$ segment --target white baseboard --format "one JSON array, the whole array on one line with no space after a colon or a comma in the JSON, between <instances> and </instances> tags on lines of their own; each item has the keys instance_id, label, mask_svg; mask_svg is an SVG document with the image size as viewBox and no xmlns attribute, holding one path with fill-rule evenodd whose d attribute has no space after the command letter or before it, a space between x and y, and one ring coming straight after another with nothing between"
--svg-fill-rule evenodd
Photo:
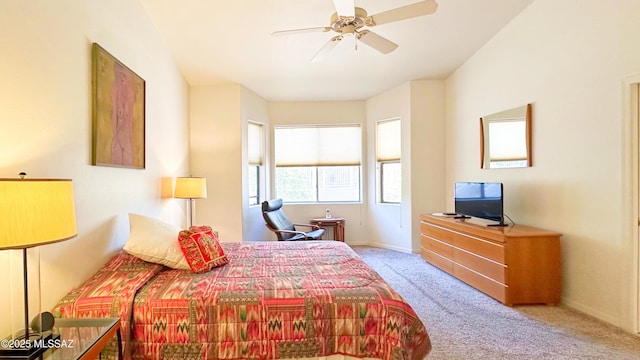
<instances>
[{"instance_id":1,"label":"white baseboard","mask_svg":"<svg viewBox=\"0 0 640 360\"><path fill-rule=\"evenodd\" d=\"M355 245L368 246L387 249L401 252L406 253L416 253L410 249L409 249L381 243L370 243L372 242L355 243L349 242L350 245Z\"/></svg>"},{"instance_id":2,"label":"white baseboard","mask_svg":"<svg viewBox=\"0 0 640 360\"><path fill-rule=\"evenodd\" d=\"M577 301L574 301L565 297L561 297L561 303L566 306L602 321L623 329L627 331L632 331L632 329L626 329L623 324L620 323L620 319L609 314L600 311Z\"/></svg>"}]
</instances>

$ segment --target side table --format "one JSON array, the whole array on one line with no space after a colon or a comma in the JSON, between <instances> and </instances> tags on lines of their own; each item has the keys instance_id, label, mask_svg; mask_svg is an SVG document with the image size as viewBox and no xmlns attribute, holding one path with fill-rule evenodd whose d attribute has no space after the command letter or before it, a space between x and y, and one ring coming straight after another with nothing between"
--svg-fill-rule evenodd
<instances>
[{"instance_id":1,"label":"side table","mask_svg":"<svg viewBox=\"0 0 640 360\"><path fill-rule=\"evenodd\" d=\"M122 340L120 318L56 318L53 332L60 334L60 340L63 345L68 345L55 349L44 359L68 359L85 360L98 358L105 347L114 336L116 337L117 359L123 359Z\"/></svg>"},{"instance_id":2,"label":"side table","mask_svg":"<svg viewBox=\"0 0 640 360\"><path fill-rule=\"evenodd\" d=\"M330 218L315 218L310 220L310 224L319 226L320 227L333 227L334 240L344 242L344 231L345 219L338 217L334 217Z\"/></svg>"}]
</instances>

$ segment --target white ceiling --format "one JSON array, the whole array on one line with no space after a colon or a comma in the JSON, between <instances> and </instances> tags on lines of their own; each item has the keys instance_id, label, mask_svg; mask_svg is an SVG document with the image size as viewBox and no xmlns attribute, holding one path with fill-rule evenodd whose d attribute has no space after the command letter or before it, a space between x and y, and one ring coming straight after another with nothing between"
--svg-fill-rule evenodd
<instances>
[{"instance_id":1,"label":"white ceiling","mask_svg":"<svg viewBox=\"0 0 640 360\"><path fill-rule=\"evenodd\" d=\"M377 26L369 29L400 45L394 52L384 55L361 43L355 49L353 37L345 38L325 60L319 63L309 63L310 58L336 33L308 33L274 37L270 33L280 30L327 26L335 9L332 0L141 0L148 13L167 43L188 83L192 86L209 85L233 82L242 84L268 101L304 101L359 100L366 99L410 80L421 79L443 79L464 62L506 24L534 0L436 0L440 6L434 14ZM370 15L416 2L418 0L355 0L356 6L364 8Z\"/></svg>"}]
</instances>

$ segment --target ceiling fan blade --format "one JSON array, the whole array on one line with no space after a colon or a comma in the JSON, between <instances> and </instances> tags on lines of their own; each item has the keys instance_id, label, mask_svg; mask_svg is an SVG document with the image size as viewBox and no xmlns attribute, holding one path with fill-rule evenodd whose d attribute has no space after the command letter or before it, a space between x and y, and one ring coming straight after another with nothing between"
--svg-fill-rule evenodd
<instances>
[{"instance_id":1,"label":"ceiling fan blade","mask_svg":"<svg viewBox=\"0 0 640 360\"><path fill-rule=\"evenodd\" d=\"M362 42L368 45L382 53L387 54L395 50L399 46L391 41L371 31L367 30L362 31L358 32L357 38Z\"/></svg>"},{"instance_id":2,"label":"ceiling fan blade","mask_svg":"<svg viewBox=\"0 0 640 360\"><path fill-rule=\"evenodd\" d=\"M327 32L331 30L331 28L329 27L316 27L312 28L305 28L288 30L276 31L270 34L273 36L287 35L294 34L308 33L315 32Z\"/></svg>"},{"instance_id":3,"label":"ceiling fan blade","mask_svg":"<svg viewBox=\"0 0 640 360\"><path fill-rule=\"evenodd\" d=\"M438 6L435 0L423 0L423 1L397 8L369 16L366 20L366 24L369 26L374 26L407 19L431 14L435 12Z\"/></svg>"},{"instance_id":4,"label":"ceiling fan blade","mask_svg":"<svg viewBox=\"0 0 640 360\"><path fill-rule=\"evenodd\" d=\"M333 0L336 11L339 16L346 17L355 17L355 5L354 0Z\"/></svg>"},{"instance_id":5,"label":"ceiling fan blade","mask_svg":"<svg viewBox=\"0 0 640 360\"><path fill-rule=\"evenodd\" d=\"M314 56L310 61L312 63L316 63L322 61L338 44L342 39L343 37L341 34L330 39Z\"/></svg>"}]
</instances>

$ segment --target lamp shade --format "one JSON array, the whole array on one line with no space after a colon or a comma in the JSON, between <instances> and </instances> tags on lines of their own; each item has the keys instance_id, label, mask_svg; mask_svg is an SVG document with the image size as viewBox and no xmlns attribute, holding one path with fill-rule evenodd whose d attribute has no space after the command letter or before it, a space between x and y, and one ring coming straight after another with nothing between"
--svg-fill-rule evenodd
<instances>
[{"instance_id":1,"label":"lamp shade","mask_svg":"<svg viewBox=\"0 0 640 360\"><path fill-rule=\"evenodd\" d=\"M203 198L207 198L206 178L200 177L176 177L176 182L174 194L174 198L193 199Z\"/></svg>"},{"instance_id":2,"label":"lamp shade","mask_svg":"<svg viewBox=\"0 0 640 360\"><path fill-rule=\"evenodd\" d=\"M0 249L22 249L67 240L77 235L74 198L72 181L65 179L0 179Z\"/></svg>"}]
</instances>

